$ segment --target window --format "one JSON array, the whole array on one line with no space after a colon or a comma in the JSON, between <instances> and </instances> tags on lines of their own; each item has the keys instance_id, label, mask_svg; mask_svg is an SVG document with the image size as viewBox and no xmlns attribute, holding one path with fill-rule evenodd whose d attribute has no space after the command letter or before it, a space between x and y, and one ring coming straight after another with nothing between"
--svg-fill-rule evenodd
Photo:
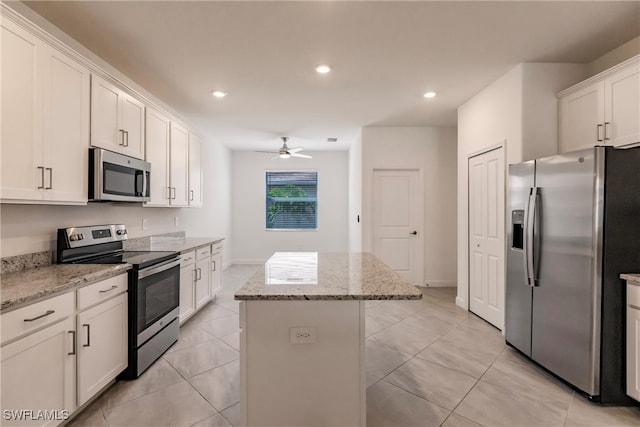
<instances>
[{"instance_id":1,"label":"window","mask_svg":"<svg viewBox=\"0 0 640 427\"><path fill-rule=\"evenodd\" d=\"M317 172L298 171L276 172L266 171L266 229L317 229Z\"/></svg>"}]
</instances>

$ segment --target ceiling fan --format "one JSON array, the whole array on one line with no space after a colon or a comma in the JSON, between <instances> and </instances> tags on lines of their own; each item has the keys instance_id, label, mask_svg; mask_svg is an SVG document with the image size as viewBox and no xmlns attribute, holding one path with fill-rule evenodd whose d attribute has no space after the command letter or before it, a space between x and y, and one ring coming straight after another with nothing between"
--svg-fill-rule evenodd
<instances>
[{"instance_id":1,"label":"ceiling fan","mask_svg":"<svg viewBox=\"0 0 640 427\"><path fill-rule=\"evenodd\" d=\"M298 153L304 149L301 147L289 148L287 145L288 137L281 137L283 144L281 148L277 151L266 151L256 150L256 152L278 154L271 159L273 160L279 158L283 159L287 159L291 157L308 158L312 158L312 156L304 154Z\"/></svg>"}]
</instances>

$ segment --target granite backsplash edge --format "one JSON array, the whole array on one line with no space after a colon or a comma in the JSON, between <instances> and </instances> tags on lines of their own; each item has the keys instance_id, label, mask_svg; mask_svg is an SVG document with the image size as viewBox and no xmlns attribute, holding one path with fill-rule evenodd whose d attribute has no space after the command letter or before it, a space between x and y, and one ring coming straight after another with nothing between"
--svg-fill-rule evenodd
<instances>
[{"instance_id":1,"label":"granite backsplash edge","mask_svg":"<svg viewBox=\"0 0 640 427\"><path fill-rule=\"evenodd\" d=\"M0 275L18 272L29 269L37 268L50 265L54 262L54 255L53 251L43 251L39 252L18 255L2 258L0 265ZM185 237L185 231L172 232L134 238L124 241L124 250L136 250L137 248L148 247L152 237Z\"/></svg>"}]
</instances>

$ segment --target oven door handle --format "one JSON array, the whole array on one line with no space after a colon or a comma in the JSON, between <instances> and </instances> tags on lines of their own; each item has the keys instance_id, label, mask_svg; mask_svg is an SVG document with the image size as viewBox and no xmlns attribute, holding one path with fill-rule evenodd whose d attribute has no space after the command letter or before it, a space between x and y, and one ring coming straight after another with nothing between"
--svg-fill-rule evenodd
<instances>
[{"instance_id":1,"label":"oven door handle","mask_svg":"<svg viewBox=\"0 0 640 427\"><path fill-rule=\"evenodd\" d=\"M154 266L140 270L138 274L138 279L142 279L149 276L168 270L172 268L180 265L180 258L175 260L171 260L163 263L159 265Z\"/></svg>"}]
</instances>

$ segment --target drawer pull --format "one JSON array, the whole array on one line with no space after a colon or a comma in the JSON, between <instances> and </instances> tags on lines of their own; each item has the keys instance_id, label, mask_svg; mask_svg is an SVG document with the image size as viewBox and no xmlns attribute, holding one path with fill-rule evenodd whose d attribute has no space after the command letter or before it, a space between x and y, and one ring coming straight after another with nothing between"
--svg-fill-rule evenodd
<instances>
[{"instance_id":1,"label":"drawer pull","mask_svg":"<svg viewBox=\"0 0 640 427\"><path fill-rule=\"evenodd\" d=\"M55 313L55 310L47 310L45 313L39 316L32 318L28 319L24 319L25 322L31 322L45 317Z\"/></svg>"},{"instance_id":2,"label":"drawer pull","mask_svg":"<svg viewBox=\"0 0 640 427\"><path fill-rule=\"evenodd\" d=\"M117 285L113 285L112 287L111 285L111 288L104 290L100 290L99 293L106 293L111 291L115 289L117 289L118 286Z\"/></svg>"},{"instance_id":3,"label":"drawer pull","mask_svg":"<svg viewBox=\"0 0 640 427\"><path fill-rule=\"evenodd\" d=\"M73 335L72 342L73 348L72 352L68 353L68 355L76 355L76 331L68 331L68 333Z\"/></svg>"},{"instance_id":4,"label":"drawer pull","mask_svg":"<svg viewBox=\"0 0 640 427\"><path fill-rule=\"evenodd\" d=\"M90 324L83 324L82 326L87 328L87 340L86 344L83 344L83 347L90 347Z\"/></svg>"}]
</instances>

